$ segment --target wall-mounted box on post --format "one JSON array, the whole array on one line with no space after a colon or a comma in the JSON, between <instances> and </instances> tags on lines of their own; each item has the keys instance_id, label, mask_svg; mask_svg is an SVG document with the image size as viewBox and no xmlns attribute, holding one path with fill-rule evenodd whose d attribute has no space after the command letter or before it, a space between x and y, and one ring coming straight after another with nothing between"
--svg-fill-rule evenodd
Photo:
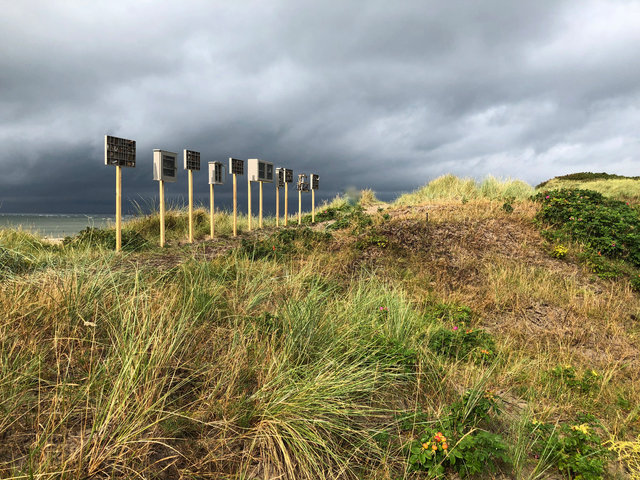
<instances>
[{"instance_id":1,"label":"wall-mounted box on post","mask_svg":"<svg viewBox=\"0 0 640 480\"><path fill-rule=\"evenodd\" d=\"M223 175L223 171L226 167L220 162L208 162L209 172L209 184L214 185L223 185L226 178L226 175Z\"/></svg>"},{"instance_id":2,"label":"wall-mounted box on post","mask_svg":"<svg viewBox=\"0 0 640 480\"><path fill-rule=\"evenodd\" d=\"M256 182L264 182L273 183L273 174L274 172L273 163L264 161L259 159L248 159L248 173L249 181Z\"/></svg>"},{"instance_id":3,"label":"wall-mounted box on post","mask_svg":"<svg viewBox=\"0 0 640 480\"><path fill-rule=\"evenodd\" d=\"M154 169L153 167L154 181L175 182L177 177L177 153L165 151L158 149L153 150Z\"/></svg>"}]
</instances>

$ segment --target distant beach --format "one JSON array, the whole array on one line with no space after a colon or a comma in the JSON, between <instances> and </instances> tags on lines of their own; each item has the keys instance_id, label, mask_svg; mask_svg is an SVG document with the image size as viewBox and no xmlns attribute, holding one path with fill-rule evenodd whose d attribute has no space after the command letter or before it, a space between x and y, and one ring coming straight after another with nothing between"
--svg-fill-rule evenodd
<instances>
[{"instance_id":1,"label":"distant beach","mask_svg":"<svg viewBox=\"0 0 640 480\"><path fill-rule=\"evenodd\" d=\"M63 238L66 236L73 235L89 226L100 228L114 223L114 217L109 215L93 214L0 214L0 229L6 228L19 229L32 232L48 238Z\"/></svg>"}]
</instances>

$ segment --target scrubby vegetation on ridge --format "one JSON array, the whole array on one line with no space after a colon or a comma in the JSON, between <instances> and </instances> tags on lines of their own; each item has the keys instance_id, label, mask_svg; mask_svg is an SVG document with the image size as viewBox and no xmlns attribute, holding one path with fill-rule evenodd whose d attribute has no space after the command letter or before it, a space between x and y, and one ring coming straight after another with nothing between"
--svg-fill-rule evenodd
<instances>
[{"instance_id":1,"label":"scrubby vegetation on ridge","mask_svg":"<svg viewBox=\"0 0 640 480\"><path fill-rule=\"evenodd\" d=\"M591 182L599 180L640 180L640 176L632 177L614 174L609 174L605 172L598 173L588 172L579 172L555 177L551 179L542 182L534 188L539 189L546 187L553 182L569 181L578 182Z\"/></svg>"},{"instance_id":2,"label":"scrubby vegetation on ridge","mask_svg":"<svg viewBox=\"0 0 640 480\"><path fill-rule=\"evenodd\" d=\"M371 191L358 202L341 197L316 209L316 224L305 214L302 227L274 228L275 219L266 219L264 228L232 238L229 215L216 214L216 238L208 239L208 214L197 213L195 245L187 245L185 212L170 211L167 234L170 248L157 248L157 216L135 218L123 229L137 246L117 255L111 250L112 230L88 230L55 246L26 233L0 230L0 478L202 478L291 479L554 478L611 479L638 478L640 410L640 296L632 290L631 242L625 237L625 250L594 251L601 239L592 228L568 224L578 208L585 222L616 220L615 235L629 235L638 218L636 210L591 193L548 193L531 202L529 188L516 195L503 183L469 197L441 192L433 203L422 192L391 206L377 201ZM604 275L585 260L595 256L625 271L625 275ZM465 180L445 179L458 188Z\"/></svg>"},{"instance_id":3,"label":"scrubby vegetation on ridge","mask_svg":"<svg viewBox=\"0 0 640 480\"><path fill-rule=\"evenodd\" d=\"M554 178L541 183L536 187L536 191L549 190L572 189L585 189L598 192L609 198L627 202L629 202L633 205L640 204L640 177L628 177L617 175L602 173L587 173L572 174Z\"/></svg>"}]
</instances>

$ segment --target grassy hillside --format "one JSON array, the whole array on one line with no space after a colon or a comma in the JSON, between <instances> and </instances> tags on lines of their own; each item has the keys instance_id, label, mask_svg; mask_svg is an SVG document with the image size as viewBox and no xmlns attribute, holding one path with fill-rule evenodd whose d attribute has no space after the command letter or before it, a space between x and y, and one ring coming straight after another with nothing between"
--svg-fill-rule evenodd
<instances>
[{"instance_id":1,"label":"grassy hillside","mask_svg":"<svg viewBox=\"0 0 640 480\"><path fill-rule=\"evenodd\" d=\"M218 213L215 239L208 239L208 215L197 211L195 245L187 245L184 212L168 214L168 249L157 248L158 217L137 218L125 226L125 253L114 254L112 231L86 231L56 247L23 232L0 231L0 478L418 479L423 478L638 478L640 418L640 300L633 283L634 265L626 265L623 273L603 275L584 260L593 254L581 239L558 233L538 215L548 205L529 200L530 189L517 182L468 185L467 181L446 177L388 206L367 191L356 205L341 198L318 209L317 223L276 228L271 218L262 230L246 232L231 238L229 215ZM627 260L612 257L607 271ZM439 184L458 185L453 194Z\"/></svg>"},{"instance_id":2,"label":"grassy hillside","mask_svg":"<svg viewBox=\"0 0 640 480\"><path fill-rule=\"evenodd\" d=\"M587 189L599 192L606 196L636 204L640 203L640 177L627 177L602 173L588 173L572 174L554 178L541 183L535 188L538 190L550 190L566 188Z\"/></svg>"}]
</instances>

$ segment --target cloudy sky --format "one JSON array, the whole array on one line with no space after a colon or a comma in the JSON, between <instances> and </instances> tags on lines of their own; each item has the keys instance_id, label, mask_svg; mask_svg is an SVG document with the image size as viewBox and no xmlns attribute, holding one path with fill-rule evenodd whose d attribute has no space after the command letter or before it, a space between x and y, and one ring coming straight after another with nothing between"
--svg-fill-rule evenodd
<instances>
[{"instance_id":1,"label":"cloudy sky","mask_svg":"<svg viewBox=\"0 0 640 480\"><path fill-rule=\"evenodd\" d=\"M203 161L258 157L294 169L294 173L320 173L321 198L331 197L349 187L373 188L383 200L415 188L446 172L479 178L489 175L520 178L534 184L553 176L580 171L601 171L630 175L640 175L640 1L634 0L442 0L204 1L0 0L0 212L113 212L115 168L104 166L104 134L137 140L137 167L123 171L125 209L134 201L152 203L158 184L152 180L152 148L181 152L184 147L201 151ZM180 170L180 181L166 186L170 201L178 202L186 190L186 175ZM208 187L205 171L195 173L197 199L206 202ZM230 199L229 183L215 190L221 206ZM242 182L241 199L246 197L246 184Z\"/></svg>"}]
</instances>

